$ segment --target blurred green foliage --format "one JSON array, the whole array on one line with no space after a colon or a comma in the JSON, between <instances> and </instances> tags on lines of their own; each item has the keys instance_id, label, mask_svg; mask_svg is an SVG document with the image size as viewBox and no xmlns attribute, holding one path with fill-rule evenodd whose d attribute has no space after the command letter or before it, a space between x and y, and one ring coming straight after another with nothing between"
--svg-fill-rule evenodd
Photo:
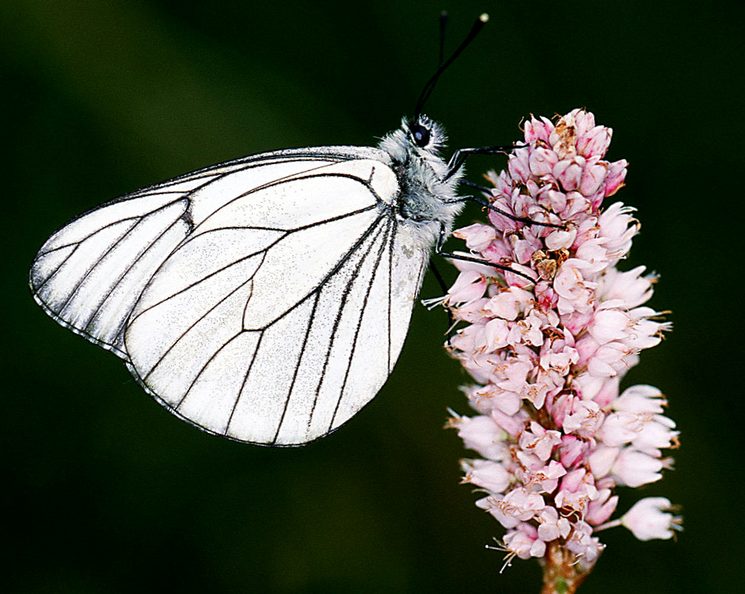
<instances>
[{"instance_id":1,"label":"blurred green foliage","mask_svg":"<svg viewBox=\"0 0 745 594\"><path fill-rule=\"evenodd\" d=\"M41 243L72 216L127 191L220 160L285 146L373 143L411 109L421 86L436 63L438 4L420 1L278 3L117 0L7 0L0 5L0 65L3 132L3 415L5 568L2 590L6 592L484 592L537 592L541 573L535 562L517 562L500 576L501 554L483 549L501 529L471 503L476 497L459 483L458 458L465 454L456 435L442 431L448 405L465 413L465 399L456 387L466 378L441 349L446 316L417 308L404 354L380 397L341 431L306 448L277 450L246 446L208 436L175 419L145 396L116 358L55 325L36 307L26 288L27 267ZM682 503L687 527L678 542L637 542L623 530L602 535L608 546L584 592L740 592L742 528L743 391L736 375L742 364L742 312L735 307L741 285L740 207L743 155L743 5L735 2L501 2L464 0L451 5L451 45L456 43L475 15L487 9L493 18L482 36L443 80L427 111L447 125L453 147L511 142L520 119L531 113L550 115L584 105L616 132L609 157L630 160L628 187L617 197L637 208L644 227L627 265L645 264L663 275L652 305L672 311L676 330L662 346L644 354L628 380L656 384L668 394L684 440L673 473L643 491ZM470 177L501 162L473 159ZM439 295L437 284L427 278L423 296ZM623 492L621 511L639 495ZM464 224L480 214L474 209L462 218Z\"/></svg>"}]
</instances>

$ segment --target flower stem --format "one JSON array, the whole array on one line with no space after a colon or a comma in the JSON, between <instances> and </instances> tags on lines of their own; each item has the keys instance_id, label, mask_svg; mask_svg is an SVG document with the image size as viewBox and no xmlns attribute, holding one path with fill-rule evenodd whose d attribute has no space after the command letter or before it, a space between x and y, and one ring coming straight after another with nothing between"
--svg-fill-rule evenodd
<instances>
[{"instance_id":1,"label":"flower stem","mask_svg":"<svg viewBox=\"0 0 745 594\"><path fill-rule=\"evenodd\" d=\"M543 565L543 587L540 594L574 594L592 570L577 562L576 556L557 542L553 542L548 545Z\"/></svg>"}]
</instances>

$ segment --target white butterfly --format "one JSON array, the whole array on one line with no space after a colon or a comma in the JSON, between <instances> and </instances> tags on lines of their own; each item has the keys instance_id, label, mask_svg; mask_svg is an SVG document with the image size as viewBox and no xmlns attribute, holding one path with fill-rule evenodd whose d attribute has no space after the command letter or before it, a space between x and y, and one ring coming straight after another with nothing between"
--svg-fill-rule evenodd
<instances>
[{"instance_id":1,"label":"white butterfly","mask_svg":"<svg viewBox=\"0 0 745 594\"><path fill-rule=\"evenodd\" d=\"M445 139L441 127L421 114L384 137L377 148L344 146L294 149L260 154L203 169L125 196L79 217L51 237L40 250L29 273L34 298L55 321L120 356L139 383L171 412L207 431L240 441L276 445L303 444L337 429L377 394L398 358L432 247L449 233L463 202L455 196L464 155L476 149L459 150L448 163L438 155ZM425 101L441 72L467 44L468 38L425 87L418 106Z\"/></svg>"}]
</instances>

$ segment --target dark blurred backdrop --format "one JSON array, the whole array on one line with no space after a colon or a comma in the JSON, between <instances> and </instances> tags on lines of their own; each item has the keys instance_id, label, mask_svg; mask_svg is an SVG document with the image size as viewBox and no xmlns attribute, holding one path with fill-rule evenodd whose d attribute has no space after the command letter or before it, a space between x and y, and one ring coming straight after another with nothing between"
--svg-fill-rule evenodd
<instances>
[{"instance_id":1,"label":"dark blurred backdrop","mask_svg":"<svg viewBox=\"0 0 745 594\"><path fill-rule=\"evenodd\" d=\"M674 332L660 347L644 354L628 381L656 384L668 394L683 436L675 470L642 494L667 496L685 507L686 527L678 542L638 542L622 528L601 535L608 547L584 590L590 592L737 592L742 581L742 319L740 221L743 177L743 6L737 2L477 2L308 2L82 1L5 0L0 6L0 52L3 170L2 379L3 537L10 552L3 555L3 592L148 592L538 592L540 573L536 562L517 562L500 576L501 554L483 549L502 530L472 504L476 496L459 483L458 459L465 454L455 434L442 431L447 406L466 412L465 400L457 387L466 377L441 349L446 316L417 307L403 356L379 397L341 431L306 448L275 450L232 443L199 432L167 413L140 390L118 359L54 324L34 303L25 284L28 266L44 239L74 216L124 192L218 161L279 147L332 144L368 144L398 124L436 64L438 11L450 8L453 46L482 10L493 16L487 30L442 81L427 111L447 125L453 147L512 142L528 113L551 115L584 105L615 130L610 156L631 161L628 185L617 197L638 208L643 227L627 266L643 263L662 274L652 306L673 310ZM471 177L502 162L484 158L470 162ZM438 286L428 277L422 296L438 296ZM622 511L639 495L622 493ZM460 220L465 224L480 214L472 209Z\"/></svg>"}]
</instances>

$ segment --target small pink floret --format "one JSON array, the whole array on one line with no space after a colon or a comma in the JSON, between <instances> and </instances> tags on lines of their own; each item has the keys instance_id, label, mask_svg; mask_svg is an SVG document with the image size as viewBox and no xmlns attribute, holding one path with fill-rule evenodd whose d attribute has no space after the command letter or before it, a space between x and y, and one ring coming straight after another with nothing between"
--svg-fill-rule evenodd
<instances>
[{"instance_id":1,"label":"small pink floret","mask_svg":"<svg viewBox=\"0 0 745 594\"><path fill-rule=\"evenodd\" d=\"M676 530L680 530L680 517L669 513L672 508L671 502L666 498L660 497L650 497L638 501L621 519L622 524L628 528L638 539L644 541L654 539L668 539L673 537Z\"/></svg>"}]
</instances>

